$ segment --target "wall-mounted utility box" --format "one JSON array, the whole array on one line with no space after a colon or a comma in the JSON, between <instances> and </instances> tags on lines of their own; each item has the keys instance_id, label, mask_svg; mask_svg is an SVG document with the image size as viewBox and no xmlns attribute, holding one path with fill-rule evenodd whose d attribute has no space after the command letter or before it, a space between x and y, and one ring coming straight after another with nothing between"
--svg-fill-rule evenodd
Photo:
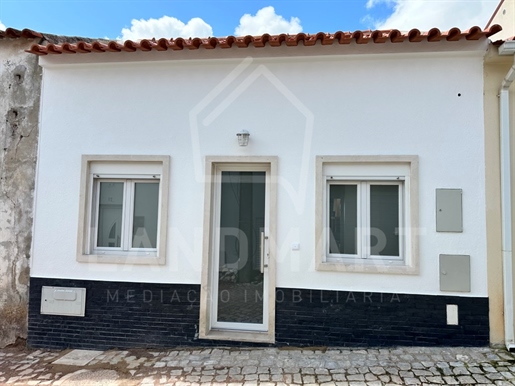
<instances>
[{"instance_id":1,"label":"wall-mounted utility box","mask_svg":"<svg viewBox=\"0 0 515 386\"><path fill-rule=\"evenodd\" d=\"M439 256L440 268L440 291L471 292L470 264L470 255L446 255L442 254Z\"/></svg>"},{"instance_id":2,"label":"wall-mounted utility box","mask_svg":"<svg viewBox=\"0 0 515 386\"><path fill-rule=\"evenodd\" d=\"M58 287L42 286L41 307L41 314L45 314L69 316L85 316L85 304L86 288L78 288Z\"/></svg>"},{"instance_id":3,"label":"wall-mounted utility box","mask_svg":"<svg viewBox=\"0 0 515 386\"><path fill-rule=\"evenodd\" d=\"M436 189L436 232L463 232L462 200L462 189Z\"/></svg>"}]
</instances>

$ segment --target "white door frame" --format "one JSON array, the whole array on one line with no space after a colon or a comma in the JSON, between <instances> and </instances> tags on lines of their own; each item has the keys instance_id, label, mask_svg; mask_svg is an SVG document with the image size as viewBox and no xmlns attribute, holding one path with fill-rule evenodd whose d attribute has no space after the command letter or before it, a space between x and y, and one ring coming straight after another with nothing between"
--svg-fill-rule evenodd
<instances>
[{"instance_id":1,"label":"white door frame","mask_svg":"<svg viewBox=\"0 0 515 386\"><path fill-rule=\"evenodd\" d=\"M277 157L271 156L228 157L222 156L212 156L206 158L204 219L203 240L203 254L199 337L205 339L214 339L255 342L264 342L271 343L275 342L275 278L277 191ZM219 227L215 221L219 221L220 199L220 193L217 188L220 185L216 175L221 175L221 170L248 171L266 171L265 228L268 237L266 247L266 251L268 255L266 272L263 291L263 299L265 308L263 325L253 325L246 323L240 323L216 322L216 305L217 298L216 287L218 280L216 275L218 266L216 259L218 255Z\"/></svg>"},{"instance_id":2,"label":"white door frame","mask_svg":"<svg viewBox=\"0 0 515 386\"><path fill-rule=\"evenodd\" d=\"M270 175L270 164L215 164L214 178L213 183L214 187L213 192L213 212L214 210L212 229L213 240L211 241L213 248L211 254L212 260L211 296L212 294L211 321L211 327L217 329L225 329L249 331L267 331L268 327L268 281L269 271L268 267L269 255L268 251L269 247L268 237L269 227ZM263 323L259 324L230 322L222 322L218 321L217 316L218 292L219 280L218 276L220 259L220 230L221 214L222 172L226 171L249 172L265 172L265 187L264 228L265 240L263 240L264 248L260 257L264 259L263 280Z\"/></svg>"}]
</instances>

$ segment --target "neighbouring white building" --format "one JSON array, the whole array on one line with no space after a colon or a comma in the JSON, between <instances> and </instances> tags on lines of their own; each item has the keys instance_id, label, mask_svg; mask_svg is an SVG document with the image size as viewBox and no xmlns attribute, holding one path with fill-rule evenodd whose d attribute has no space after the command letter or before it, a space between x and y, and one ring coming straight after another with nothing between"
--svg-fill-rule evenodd
<instances>
[{"instance_id":1,"label":"neighbouring white building","mask_svg":"<svg viewBox=\"0 0 515 386\"><path fill-rule=\"evenodd\" d=\"M280 345L487 345L500 331L490 325L499 315L491 315L488 274L489 260L499 258L489 243L487 199L487 163L498 155L488 141L497 133L485 129L484 58L493 47L487 38L501 29L496 24L487 29L411 32L385 31L328 34L129 41L33 45L30 52L39 56L43 80L29 307L29 344L34 347L95 348L260 343Z\"/></svg>"}]
</instances>

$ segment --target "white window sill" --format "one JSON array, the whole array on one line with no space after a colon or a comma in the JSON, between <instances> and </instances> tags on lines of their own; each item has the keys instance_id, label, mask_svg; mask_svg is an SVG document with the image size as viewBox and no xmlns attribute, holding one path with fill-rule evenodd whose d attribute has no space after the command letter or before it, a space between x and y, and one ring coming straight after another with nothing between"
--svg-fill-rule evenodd
<instances>
[{"instance_id":1,"label":"white window sill","mask_svg":"<svg viewBox=\"0 0 515 386\"><path fill-rule=\"evenodd\" d=\"M94 254L88 255L83 254L78 256L77 261L84 263L100 263L123 264L128 264L151 265L165 265L165 256L145 256L123 255L106 254L98 255Z\"/></svg>"},{"instance_id":2,"label":"white window sill","mask_svg":"<svg viewBox=\"0 0 515 386\"><path fill-rule=\"evenodd\" d=\"M352 261L336 262L323 262L317 263L316 270L319 271L347 272L356 273L368 273L391 274L395 274L414 275L419 274L419 270L417 266L407 265L403 262L386 262L383 260L356 259Z\"/></svg>"}]
</instances>

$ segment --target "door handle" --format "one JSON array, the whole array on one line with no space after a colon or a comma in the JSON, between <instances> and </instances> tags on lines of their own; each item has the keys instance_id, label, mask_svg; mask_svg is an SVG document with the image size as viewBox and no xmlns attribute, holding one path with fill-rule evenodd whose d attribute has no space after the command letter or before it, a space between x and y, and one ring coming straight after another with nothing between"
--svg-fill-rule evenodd
<instances>
[{"instance_id":1,"label":"door handle","mask_svg":"<svg viewBox=\"0 0 515 386\"><path fill-rule=\"evenodd\" d=\"M267 263L266 265L265 262L265 255L266 257L265 250L265 243L268 238L265 234L263 230L261 233L261 254L260 259L261 257L260 266L260 271L263 275L264 271L264 268L268 267Z\"/></svg>"}]
</instances>

